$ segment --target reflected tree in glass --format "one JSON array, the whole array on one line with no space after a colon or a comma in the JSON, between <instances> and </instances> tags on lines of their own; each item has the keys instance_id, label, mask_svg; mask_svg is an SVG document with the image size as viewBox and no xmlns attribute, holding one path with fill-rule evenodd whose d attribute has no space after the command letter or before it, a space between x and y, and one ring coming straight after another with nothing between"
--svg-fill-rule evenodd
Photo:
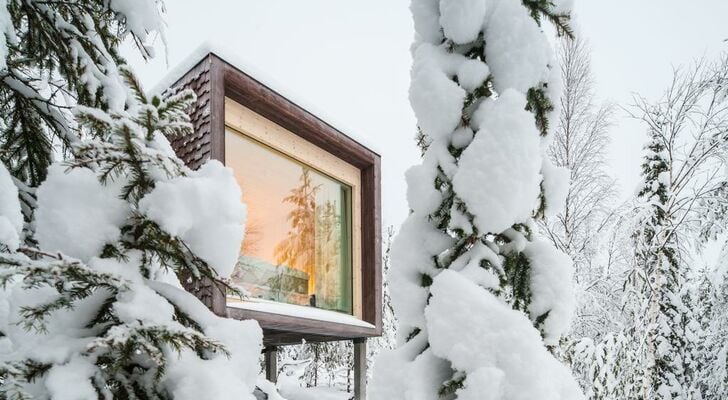
<instances>
[{"instance_id":1,"label":"reflected tree in glass","mask_svg":"<svg viewBox=\"0 0 728 400\"><path fill-rule=\"evenodd\" d=\"M321 186L312 183L309 169L304 167L301 174L299 186L291 190L290 194L283 199L283 203L290 203L293 207L287 217L291 227L285 238L277 244L274 250L277 264L287 266L305 272L308 276L308 294L314 293L316 286L316 275L315 271L316 261L315 246L316 224L316 195Z\"/></svg>"},{"instance_id":2,"label":"reflected tree in glass","mask_svg":"<svg viewBox=\"0 0 728 400\"><path fill-rule=\"evenodd\" d=\"M242 134L231 130L226 130L226 161L233 169L243 192L243 200L248 206L248 223L237 266L231 278L253 298L300 305L313 305L320 308L352 314L353 310L353 297L352 186Z\"/></svg>"},{"instance_id":3,"label":"reflected tree in glass","mask_svg":"<svg viewBox=\"0 0 728 400\"><path fill-rule=\"evenodd\" d=\"M317 273L318 277L317 282L316 293L320 295L317 301L321 302L320 306L329 309L339 309L340 286L341 284L339 275L341 267L340 253L341 241L341 231L339 211L333 201L326 201L323 205L317 208L316 213L316 249L315 249Z\"/></svg>"}]
</instances>

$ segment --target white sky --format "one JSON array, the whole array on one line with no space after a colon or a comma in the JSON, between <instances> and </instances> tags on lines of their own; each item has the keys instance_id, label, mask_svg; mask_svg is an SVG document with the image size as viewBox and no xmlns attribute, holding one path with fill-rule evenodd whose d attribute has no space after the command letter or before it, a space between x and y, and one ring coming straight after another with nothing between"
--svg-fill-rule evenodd
<instances>
[{"instance_id":1,"label":"white sky","mask_svg":"<svg viewBox=\"0 0 728 400\"><path fill-rule=\"evenodd\" d=\"M238 53L253 69L261 71L285 87L279 89L296 97L340 122L345 131L369 144L383 156L383 223L398 225L407 214L403 172L419 158L413 139L416 124L407 99L410 62L409 48L413 35L408 0L237 0L168 0L166 18L169 67L173 67L206 40L223 46ZM728 50L728 25L724 22L728 11L728 0L577 0L576 12L581 33L590 41L593 53L593 68L599 96L624 106L629 105L633 92L655 99L669 83L672 67L687 63L703 55L713 56L722 50ZM639 159L644 138L642 127L621 113L612 132L613 142L610 152L614 175L620 183L624 197L632 192L639 178ZM129 50L126 54L149 89L166 74L168 68L161 56L146 65Z\"/></svg>"},{"instance_id":2,"label":"white sky","mask_svg":"<svg viewBox=\"0 0 728 400\"><path fill-rule=\"evenodd\" d=\"M638 93L650 99L658 99L669 84L674 67L686 65L703 56L714 57L721 51L728 50L728 44L722 41L728 38L728 25L724 22L728 11L728 0L608 0L577 0L576 16L582 34L590 43L592 50L592 64L598 95L625 108L632 104L633 93ZM614 175L619 181L624 197L632 194L639 180L641 148L646 139L643 126L620 110L617 116L616 126L611 130L612 141L611 154Z\"/></svg>"}]
</instances>

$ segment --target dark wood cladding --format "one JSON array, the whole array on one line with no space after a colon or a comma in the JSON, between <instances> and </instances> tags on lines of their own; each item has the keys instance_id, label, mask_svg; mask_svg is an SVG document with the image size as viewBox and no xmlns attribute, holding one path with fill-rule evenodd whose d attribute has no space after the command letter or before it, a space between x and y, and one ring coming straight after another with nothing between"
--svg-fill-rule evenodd
<instances>
[{"instance_id":1,"label":"dark wood cladding","mask_svg":"<svg viewBox=\"0 0 728 400\"><path fill-rule=\"evenodd\" d=\"M212 150L211 141L212 135L210 134L213 130L211 124L211 111L213 104L211 77L211 62L209 56L205 58L178 80L166 93L173 94L185 89L190 89L197 95L197 102L188 110L194 130L192 135L172 139L170 143L180 159L184 161L190 168L196 169L210 159Z\"/></svg>"},{"instance_id":2,"label":"dark wood cladding","mask_svg":"<svg viewBox=\"0 0 728 400\"><path fill-rule=\"evenodd\" d=\"M362 304L363 320L375 325L377 336L382 333L382 277L381 262L382 258L381 249L381 168L380 157L376 156L373 163L362 170L362 188L361 192L362 226L361 239L362 245Z\"/></svg>"},{"instance_id":3,"label":"dark wood cladding","mask_svg":"<svg viewBox=\"0 0 728 400\"><path fill-rule=\"evenodd\" d=\"M171 144L180 157L192 168L196 168L210 158L225 162L224 140L225 124L225 97L231 99L361 170L361 221L362 265L361 284L363 320L375 327L368 328L228 307L227 312L229 317L239 319L256 319L264 330L264 341L266 345L276 345L300 343L302 339L309 341L325 341L371 337L380 335L382 328L381 216L380 156L344 134L332 126L215 55L211 53L180 79L172 90L191 88L198 96L198 103L191 111L195 132L191 138L174 140Z\"/></svg>"}]
</instances>

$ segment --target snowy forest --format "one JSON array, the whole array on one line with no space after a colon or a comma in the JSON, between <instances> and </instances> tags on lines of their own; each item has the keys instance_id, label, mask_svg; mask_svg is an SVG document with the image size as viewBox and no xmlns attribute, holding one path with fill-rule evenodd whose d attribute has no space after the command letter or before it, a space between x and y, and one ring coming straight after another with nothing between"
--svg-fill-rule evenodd
<instances>
[{"instance_id":1,"label":"snowy forest","mask_svg":"<svg viewBox=\"0 0 728 400\"><path fill-rule=\"evenodd\" d=\"M696 51L688 62L671 66L671 78L659 82L660 96L631 92L631 102L614 102L601 95L591 38L585 35L574 0L411 0L408 10L411 21L407 100L417 124L408 131L388 133L406 138L419 160L393 173L405 194L401 223L385 223L382 235L382 336L368 339L366 391L370 400L625 400L728 400L728 48L713 55ZM250 294L234 282L247 251L266 233L266 226L250 223L242 196L256 187L240 187L232 169L214 159L193 170L179 158L169 141L194 134L189 111L197 98L192 91L149 90L139 78L145 64L169 56L166 48L174 21L165 18L180 4L158 0L0 0L0 399L354 400L354 345L352 341L304 342L277 349L277 380L265 378L263 331L257 321L221 317L208 308L189 288L211 286L244 300ZM334 292L342 283L339 275L322 283L314 280L314 258L341 264L342 217L331 201L318 208L313 198L319 189L303 167L299 186L285 196L291 228L275 249L278 264L309 272L308 290L327 290L331 309L349 309ZM624 187L612 168L610 147L624 117L637 124L644 134L635 187ZM398 202L385 187L382 203ZM397 157L398 148L382 155ZM308 244L325 240L321 249Z\"/></svg>"}]
</instances>

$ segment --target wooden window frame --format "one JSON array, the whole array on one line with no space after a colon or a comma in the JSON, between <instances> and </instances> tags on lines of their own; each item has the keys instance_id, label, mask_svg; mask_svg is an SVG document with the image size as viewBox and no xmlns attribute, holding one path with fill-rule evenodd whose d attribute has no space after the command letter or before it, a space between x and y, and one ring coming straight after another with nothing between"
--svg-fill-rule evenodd
<instances>
[{"instance_id":1,"label":"wooden window frame","mask_svg":"<svg viewBox=\"0 0 728 400\"><path fill-rule=\"evenodd\" d=\"M349 187L351 191L351 200L350 209L346 212L352 216L346 225L351 231L350 246L351 258L351 272L352 276L351 285L352 316L362 320L361 260L361 171L356 167L336 157L245 107L226 97L225 106L226 130L225 134L240 135L269 148L283 157L290 159L297 163L307 166L315 171ZM240 307L245 308L244 302L240 302Z\"/></svg>"},{"instance_id":2,"label":"wooden window frame","mask_svg":"<svg viewBox=\"0 0 728 400\"><path fill-rule=\"evenodd\" d=\"M205 98L205 110L196 111L205 117L203 128L195 127L202 131L201 145L205 154L204 158L215 159L225 163L226 100L233 101L360 170L360 212L361 270L359 288L361 307L360 319L374 326L366 327L249 310L225 306L224 299L214 299L211 306L216 313L237 319L256 319L264 331L264 343L269 346L299 343L303 340L314 342L372 337L381 335L382 329L381 203L381 169L380 156L327 123L227 62L213 53L208 53L201 61L175 84L184 86L199 77L191 77L195 71L204 70L209 81L207 85L196 84L195 90L200 98Z\"/></svg>"}]
</instances>

